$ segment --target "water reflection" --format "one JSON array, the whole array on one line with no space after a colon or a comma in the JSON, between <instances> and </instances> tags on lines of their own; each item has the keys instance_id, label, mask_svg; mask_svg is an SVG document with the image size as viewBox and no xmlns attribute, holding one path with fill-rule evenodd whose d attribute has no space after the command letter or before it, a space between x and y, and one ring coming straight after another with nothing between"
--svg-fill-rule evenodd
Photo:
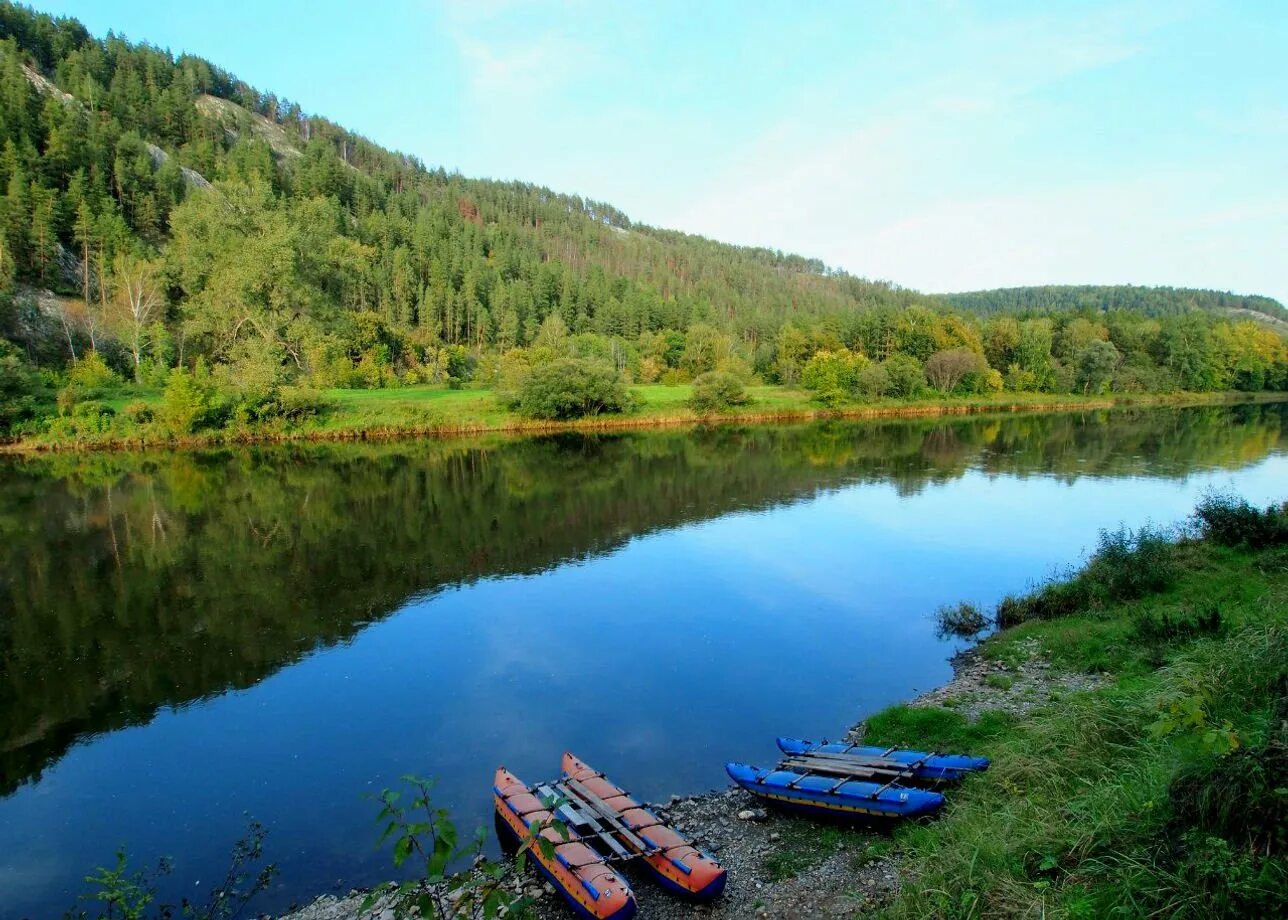
<instances>
[{"instance_id":1,"label":"water reflection","mask_svg":"<svg viewBox=\"0 0 1288 920\"><path fill-rule=\"evenodd\" d=\"M834 731L855 715L945 677L944 650L923 614L960 596L987 602L1076 553L1099 524L1179 515L1202 482L1238 480L1254 496L1282 477L1283 405L879 423L847 423L511 440L246 449L199 453L36 457L0 467L0 794L0 889L19 892L5 917L63 907L83 872L122 842L211 872L247 809L269 822L284 873L279 902L343 879L347 885L380 877L359 792L410 770L439 774L448 803L471 818L481 815L477 783L502 758L521 772L546 772L567 744L648 795L713 784L725 756L755 756L771 730Z\"/></svg>"}]
</instances>

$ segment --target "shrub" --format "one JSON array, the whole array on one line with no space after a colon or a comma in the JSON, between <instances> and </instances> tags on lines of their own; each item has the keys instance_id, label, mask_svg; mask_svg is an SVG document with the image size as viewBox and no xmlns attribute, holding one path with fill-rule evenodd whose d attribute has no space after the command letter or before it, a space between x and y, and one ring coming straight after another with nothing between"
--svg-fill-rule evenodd
<instances>
[{"instance_id":1,"label":"shrub","mask_svg":"<svg viewBox=\"0 0 1288 920\"><path fill-rule=\"evenodd\" d=\"M899 398L912 398L920 394L926 383L921 364L914 357L896 353L881 363L886 372L889 382L888 393Z\"/></svg>"},{"instance_id":2,"label":"shrub","mask_svg":"<svg viewBox=\"0 0 1288 920\"><path fill-rule=\"evenodd\" d=\"M818 351L807 361L801 371L801 385L815 393L815 398L829 405L835 405L848 399L855 387L859 370L868 363L866 358L843 349L836 351Z\"/></svg>"},{"instance_id":3,"label":"shrub","mask_svg":"<svg viewBox=\"0 0 1288 920\"><path fill-rule=\"evenodd\" d=\"M966 348L956 348L935 353L927 361L925 367L925 377L934 388L945 394L951 393L970 375L978 373L984 368L984 361L978 354Z\"/></svg>"},{"instance_id":4,"label":"shrub","mask_svg":"<svg viewBox=\"0 0 1288 920\"><path fill-rule=\"evenodd\" d=\"M200 365L195 372L182 367L171 369L163 395L161 413L163 421L174 434L190 434L209 422L214 404L214 390L204 366Z\"/></svg>"},{"instance_id":5,"label":"shrub","mask_svg":"<svg viewBox=\"0 0 1288 920\"><path fill-rule=\"evenodd\" d=\"M1212 606L1198 612L1145 611L1134 620L1133 631L1138 638L1147 643L1168 643L1203 636L1218 635L1225 625L1219 608Z\"/></svg>"},{"instance_id":6,"label":"shrub","mask_svg":"<svg viewBox=\"0 0 1288 920\"><path fill-rule=\"evenodd\" d=\"M96 400L114 394L122 382L121 378L108 366L97 351L90 351L72 366L68 372L66 385L59 390L57 396L57 404L59 412L64 415L72 414L77 403L87 400Z\"/></svg>"},{"instance_id":7,"label":"shrub","mask_svg":"<svg viewBox=\"0 0 1288 920\"><path fill-rule=\"evenodd\" d=\"M92 438L110 433L112 429L115 412L109 405L97 400L86 400L73 405L69 411L47 421L46 429L49 434L59 439L75 439Z\"/></svg>"},{"instance_id":8,"label":"shrub","mask_svg":"<svg viewBox=\"0 0 1288 920\"><path fill-rule=\"evenodd\" d=\"M885 395L889 392L891 385L889 374L883 365L870 363L859 370L856 375L855 382L855 389L861 396L871 399L876 399Z\"/></svg>"},{"instance_id":9,"label":"shrub","mask_svg":"<svg viewBox=\"0 0 1288 920\"><path fill-rule=\"evenodd\" d=\"M955 605L946 605L939 608L935 614L940 636L952 635L967 638L977 635L987 627L988 623L985 616L978 607L967 602L961 602Z\"/></svg>"},{"instance_id":10,"label":"shrub","mask_svg":"<svg viewBox=\"0 0 1288 920\"><path fill-rule=\"evenodd\" d=\"M4 433L19 423L34 418L48 395L44 380L36 369L28 364L17 349L5 340L0 339L0 433Z\"/></svg>"},{"instance_id":11,"label":"shrub","mask_svg":"<svg viewBox=\"0 0 1288 920\"><path fill-rule=\"evenodd\" d=\"M314 389L302 387L283 387L277 395L275 415L291 421L298 421L323 414L334 406L334 401Z\"/></svg>"},{"instance_id":12,"label":"shrub","mask_svg":"<svg viewBox=\"0 0 1288 920\"><path fill-rule=\"evenodd\" d=\"M1072 578L1065 580L1053 580L1028 595L1018 596L1008 595L999 604L995 617L998 627L1005 628L1033 619L1051 619L1074 614L1087 608L1092 599L1086 580L1081 578Z\"/></svg>"},{"instance_id":13,"label":"shrub","mask_svg":"<svg viewBox=\"0 0 1288 920\"><path fill-rule=\"evenodd\" d=\"M713 371L701 375L694 381L692 394L688 404L698 412L710 412L724 410L748 402L748 397L742 382L734 375L719 371Z\"/></svg>"},{"instance_id":14,"label":"shrub","mask_svg":"<svg viewBox=\"0 0 1288 920\"><path fill-rule=\"evenodd\" d=\"M1148 526L1134 532L1124 527L1114 531L1101 531L1098 548L1090 560L1082 577L1089 581L1094 591L1103 599L1109 601L1131 600L1148 594L1165 590L1175 583L1178 573L1175 561L1175 545L1163 532Z\"/></svg>"},{"instance_id":15,"label":"shrub","mask_svg":"<svg viewBox=\"0 0 1288 920\"><path fill-rule=\"evenodd\" d=\"M1172 587L1178 576L1174 545L1162 531L1146 526L1137 531L1121 528L1116 531L1101 531L1097 549L1081 572L1050 581L1028 595L1005 597L999 605L995 617L998 625L1004 628L1035 619L1051 619L1075 614L1101 604L1134 599Z\"/></svg>"},{"instance_id":16,"label":"shrub","mask_svg":"<svg viewBox=\"0 0 1288 920\"><path fill-rule=\"evenodd\" d=\"M154 418L154 412L152 407L147 403L140 400L136 400L124 406L122 411L124 415L132 421L138 424L146 424L152 422Z\"/></svg>"},{"instance_id":17,"label":"shrub","mask_svg":"<svg viewBox=\"0 0 1288 920\"><path fill-rule=\"evenodd\" d=\"M1288 543L1288 508L1269 506L1264 511L1256 508L1243 498L1227 494L1209 494L1201 500L1191 518L1202 537L1225 546L1242 546L1257 549Z\"/></svg>"},{"instance_id":18,"label":"shrub","mask_svg":"<svg viewBox=\"0 0 1288 920\"><path fill-rule=\"evenodd\" d=\"M518 408L521 414L531 418L557 420L628 411L634 407L634 401L617 371L606 363L569 358L563 358L535 367L520 386Z\"/></svg>"},{"instance_id":19,"label":"shrub","mask_svg":"<svg viewBox=\"0 0 1288 920\"><path fill-rule=\"evenodd\" d=\"M98 395L117 386L122 382L120 377L109 367L97 351L90 351L72 366L68 374L68 385L89 396Z\"/></svg>"}]
</instances>

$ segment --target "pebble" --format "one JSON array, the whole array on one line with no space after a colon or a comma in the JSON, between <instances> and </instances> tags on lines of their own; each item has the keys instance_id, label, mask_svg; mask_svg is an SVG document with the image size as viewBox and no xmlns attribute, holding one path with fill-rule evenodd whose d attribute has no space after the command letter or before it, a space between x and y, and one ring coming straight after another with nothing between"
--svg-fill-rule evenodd
<instances>
[{"instance_id":1,"label":"pebble","mask_svg":"<svg viewBox=\"0 0 1288 920\"><path fill-rule=\"evenodd\" d=\"M859 836L789 880L772 879L764 862L771 854L817 831L818 825L759 807L759 801L737 787L695 796L671 796L662 810L671 825L689 829L688 837L715 854L730 873L729 885L720 902L698 909L666 894L656 886L632 879L641 915L656 920L690 920L696 915L721 920L854 917L857 909L870 910L889 900L900 887L899 862L888 856L856 869L851 853L865 845ZM1017 646L1028 659L1013 667L985 660L971 651L954 660L956 676L948 685L920 696L911 705L941 706L950 701L954 709L972 720L988 710L1002 710L1022 717L1053 695L1093 689L1104 683L1104 677L1060 673L1046 662L1039 643ZM347 900L327 896L282 920L369 920L371 914L357 915L364 893L357 892ZM561 897L541 897L530 909L536 920L565 920L570 915ZM535 876L526 875L513 890L553 895L555 889L547 882L535 887ZM1008 689L988 686L986 678L1002 673L1012 681ZM861 742L865 728L860 723L845 737L852 743ZM382 905L381 920L393 911Z\"/></svg>"}]
</instances>

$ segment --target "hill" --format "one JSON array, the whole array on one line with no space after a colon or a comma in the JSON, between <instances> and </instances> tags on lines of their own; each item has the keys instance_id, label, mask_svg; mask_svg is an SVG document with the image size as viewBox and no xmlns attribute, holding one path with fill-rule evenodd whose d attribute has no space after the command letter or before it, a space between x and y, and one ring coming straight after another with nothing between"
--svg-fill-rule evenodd
<instances>
[{"instance_id":1,"label":"hill","mask_svg":"<svg viewBox=\"0 0 1288 920\"><path fill-rule=\"evenodd\" d=\"M1213 290L1125 285L1062 285L1006 288L935 295L954 308L978 314L1129 310L1155 317L1173 315L1194 310L1208 311L1220 315L1265 319L1288 331L1288 310L1275 299L1258 295L1241 295Z\"/></svg>"},{"instance_id":2,"label":"hill","mask_svg":"<svg viewBox=\"0 0 1288 920\"><path fill-rule=\"evenodd\" d=\"M829 268L818 260L763 248L741 247L635 223L609 204L526 183L470 179L388 149L242 81L208 61L109 35L96 39L76 20L55 18L0 0L0 408L0 428L42 432L56 389L68 430L107 425L99 404L105 381L128 379L155 392L191 370L223 393L199 414L180 413L185 425L255 424L274 413L280 387L383 387L425 383L486 386L513 381L543 362L564 358L607 364L634 383L683 383L714 369L748 381L808 385L829 401L914 396L927 386L961 395L1006 389L1047 391L1276 389L1288 384L1283 342L1233 315L1232 308L1273 316L1268 298L1243 298L1217 318L1204 291L1187 313L1120 299L1015 300L1025 323L993 314L987 294L933 297ZM940 374L922 375L926 364L940 352L955 352ZM97 362L74 378L68 374L91 351Z\"/></svg>"}]
</instances>

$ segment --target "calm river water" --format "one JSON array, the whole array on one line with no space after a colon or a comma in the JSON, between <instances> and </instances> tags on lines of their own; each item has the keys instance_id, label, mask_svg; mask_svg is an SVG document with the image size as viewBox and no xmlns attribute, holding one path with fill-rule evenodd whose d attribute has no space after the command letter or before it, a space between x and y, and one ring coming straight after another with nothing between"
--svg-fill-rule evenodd
<instances>
[{"instance_id":1,"label":"calm river water","mask_svg":"<svg viewBox=\"0 0 1288 920\"><path fill-rule=\"evenodd\" d=\"M174 857L164 895L199 896L222 872L249 813L269 827L268 854L282 869L260 910L391 877L388 855L376 850L372 794L407 773L438 776L437 798L469 828L489 822L491 773L499 762L532 780L552 777L567 747L647 798L722 786L724 760L770 761L776 733L835 737L864 714L948 680L954 643L937 638L931 616L937 605L966 598L986 606L1081 558L1103 526L1180 521L1205 489L1233 489L1258 502L1288 497L1288 407L1277 405L878 423L843 423L558 437L11 459L0 462L0 918L50 917L73 905L85 875L124 845L138 864Z\"/></svg>"}]
</instances>

